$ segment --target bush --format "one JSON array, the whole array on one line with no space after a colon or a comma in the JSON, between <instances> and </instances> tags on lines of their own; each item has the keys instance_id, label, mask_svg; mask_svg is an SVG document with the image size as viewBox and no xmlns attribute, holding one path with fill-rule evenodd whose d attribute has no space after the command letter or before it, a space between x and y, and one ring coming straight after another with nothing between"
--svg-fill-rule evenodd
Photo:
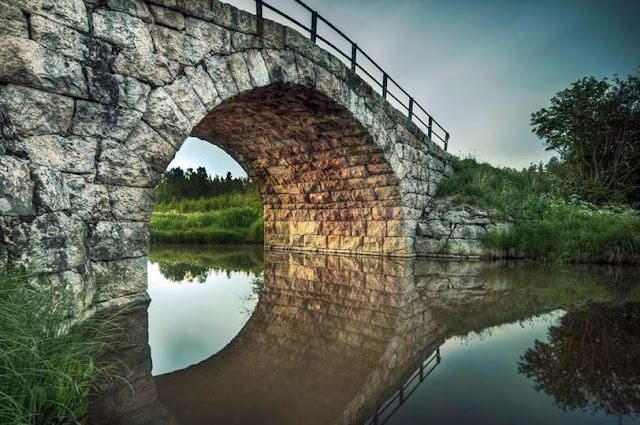
<instances>
[{"instance_id":1,"label":"bush","mask_svg":"<svg viewBox=\"0 0 640 425\"><path fill-rule=\"evenodd\" d=\"M438 196L447 196L458 202L463 202L493 209L499 217L512 219L516 222L509 231L489 234L483 242L487 248L506 251L508 255L550 261L577 262L636 263L640 261L640 214L629 207L619 204L597 206L581 200L577 195L571 194L557 177L542 167L536 166L520 171L493 167L485 163L479 163L473 158L460 159L453 157L454 175L441 184Z\"/></svg>"},{"instance_id":2,"label":"bush","mask_svg":"<svg viewBox=\"0 0 640 425\"><path fill-rule=\"evenodd\" d=\"M27 289L24 279L0 277L0 423L25 424L46 424L79 423L87 411L89 393L94 381L99 375L107 372L106 368L95 363L94 359L98 353L110 343L109 321L88 320L70 327L66 318L66 306L64 302L52 303L53 295L45 291L32 291Z\"/></svg>"}]
</instances>

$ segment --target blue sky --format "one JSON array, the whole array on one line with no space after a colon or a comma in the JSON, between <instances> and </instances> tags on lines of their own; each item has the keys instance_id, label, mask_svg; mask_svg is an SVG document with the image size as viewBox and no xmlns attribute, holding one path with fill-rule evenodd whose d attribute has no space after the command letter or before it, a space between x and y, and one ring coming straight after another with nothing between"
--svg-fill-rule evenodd
<instances>
[{"instance_id":1,"label":"blue sky","mask_svg":"<svg viewBox=\"0 0 640 425\"><path fill-rule=\"evenodd\" d=\"M533 1L467 1L457 0L435 1L401 0L306 0L309 4L354 40L429 111L451 134L450 153L471 154L493 164L519 168L550 157L529 127L530 114L547 105L554 94L584 76L606 77L616 73L623 76L640 70L640 1L545 0ZM211 174L243 174L241 169L225 152L204 142L188 139L171 166L205 166ZM292 0L266 0L271 4L302 19L308 19ZM231 0L232 4L250 10L254 7L252 0Z\"/></svg>"}]
</instances>

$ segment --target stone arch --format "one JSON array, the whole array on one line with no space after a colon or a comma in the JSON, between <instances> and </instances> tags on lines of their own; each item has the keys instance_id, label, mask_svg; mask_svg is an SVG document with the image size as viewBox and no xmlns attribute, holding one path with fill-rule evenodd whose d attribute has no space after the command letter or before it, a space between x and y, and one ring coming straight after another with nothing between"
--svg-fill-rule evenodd
<instances>
[{"instance_id":1,"label":"stone arch","mask_svg":"<svg viewBox=\"0 0 640 425\"><path fill-rule=\"evenodd\" d=\"M136 263L147 253L149 216L153 202L152 188L189 133L214 142L237 158L261 187L266 206L266 245L274 247L390 255L413 255L417 222L442 178L450 171L447 155L344 64L293 30L265 19L262 33L258 33L257 17L215 0L100 2L77 0L8 1L0 11L9 24L0 37L0 124L3 128L0 149L0 214L2 237L0 252L7 262L41 273L61 273L86 293L86 299L101 302L123 294L99 287L101 271Z\"/></svg>"}]
</instances>

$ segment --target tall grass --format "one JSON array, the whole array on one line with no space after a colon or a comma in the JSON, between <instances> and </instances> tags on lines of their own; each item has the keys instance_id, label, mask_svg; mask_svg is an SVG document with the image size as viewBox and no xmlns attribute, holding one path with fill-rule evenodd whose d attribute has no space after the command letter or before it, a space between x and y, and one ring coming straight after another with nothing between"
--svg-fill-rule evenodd
<instances>
[{"instance_id":1,"label":"tall grass","mask_svg":"<svg viewBox=\"0 0 640 425\"><path fill-rule=\"evenodd\" d=\"M556 176L536 166L520 171L494 167L485 163L479 163L473 158L457 158L453 157L454 175L441 184L438 196L451 198L454 202L472 204L493 209L502 219L514 219L514 224L510 230L489 234L483 242L487 248L504 252L509 256L563 262L640 263L640 213L624 205L614 205L596 206L582 201L575 195L571 194Z\"/></svg>"},{"instance_id":2,"label":"tall grass","mask_svg":"<svg viewBox=\"0 0 640 425\"><path fill-rule=\"evenodd\" d=\"M165 212L154 212L151 218L151 237L153 242L160 243L228 244L261 242L263 238L263 228L262 211L246 207L234 207L216 211L187 213Z\"/></svg>"},{"instance_id":3,"label":"tall grass","mask_svg":"<svg viewBox=\"0 0 640 425\"><path fill-rule=\"evenodd\" d=\"M107 373L107 368L94 362L94 357L110 343L110 322L106 320L90 319L70 327L67 317L67 307L64 302L52 302L53 297L46 291L31 291L26 287L25 279L17 277L0 277L0 424L59 424L80 423L88 408L88 396L94 381L100 374Z\"/></svg>"}]
</instances>

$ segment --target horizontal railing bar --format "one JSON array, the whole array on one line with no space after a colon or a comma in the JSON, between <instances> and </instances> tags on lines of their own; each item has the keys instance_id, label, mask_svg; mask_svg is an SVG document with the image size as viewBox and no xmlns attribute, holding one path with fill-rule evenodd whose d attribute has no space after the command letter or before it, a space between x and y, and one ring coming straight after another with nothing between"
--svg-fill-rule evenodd
<instances>
[{"instance_id":1,"label":"horizontal railing bar","mask_svg":"<svg viewBox=\"0 0 640 425\"><path fill-rule=\"evenodd\" d=\"M318 14L318 18L322 21L337 33L342 36L345 40L352 44L355 44L351 39L340 30L336 27L330 22L322 16Z\"/></svg>"},{"instance_id":2,"label":"horizontal railing bar","mask_svg":"<svg viewBox=\"0 0 640 425\"><path fill-rule=\"evenodd\" d=\"M362 70L366 75L370 78L378 85L382 88L383 86L384 85L380 82L364 68L359 64L356 64L358 69Z\"/></svg>"},{"instance_id":3,"label":"horizontal railing bar","mask_svg":"<svg viewBox=\"0 0 640 425\"><path fill-rule=\"evenodd\" d=\"M263 1L262 5L272 11L285 18L309 32L311 32L311 28L306 27L305 25L298 21L294 18L282 12L274 7Z\"/></svg>"},{"instance_id":4,"label":"horizontal railing bar","mask_svg":"<svg viewBox=\"0 0 640 425\"><path fill-rule=\"evenodd\" d=\"M263 6L309 33L312 41L320 40L351 64L351 69L357 74L358 69L382 89L383 99L391 98L401 107L408 111L408 119L427 128L427 135L433 139L434 136L443 142L446 151L449 140L449 134L442 125L433 118L411 95L359 46L343 32L316 11L300 0L293 1L312 14L311 28L296 19L262 0L256 0L258 4L258 11ZM317 20L321 21L351 45L351 54L346 53L332 42L318 33ZM372 64L382 75L383 81L381 82L361 64L357 62L358 52ZM402 94L408 98L409 105L407 105L394 94L388 82L393 84ZM425 123L416 113L415 106L428 118L429 124ZM437 126L445 134L444 138L435 132ZM260 15L259 20L264 19ZM260 28L260 21L258 27Z\"/></svg>"},{"instance_id":5,"label":"horizontal railing bar","mask_svg":"<svg viewBox=\"0 0 640 425\"><path fill-rule=\"evenodd\" d=\"M322 41L331 47L343 56L348 60L350 61L351 60L351 56L345 53L332 43L330 42L326 39L318 34L316 35L317 39Z\"/></svg>"}]
</instances>

